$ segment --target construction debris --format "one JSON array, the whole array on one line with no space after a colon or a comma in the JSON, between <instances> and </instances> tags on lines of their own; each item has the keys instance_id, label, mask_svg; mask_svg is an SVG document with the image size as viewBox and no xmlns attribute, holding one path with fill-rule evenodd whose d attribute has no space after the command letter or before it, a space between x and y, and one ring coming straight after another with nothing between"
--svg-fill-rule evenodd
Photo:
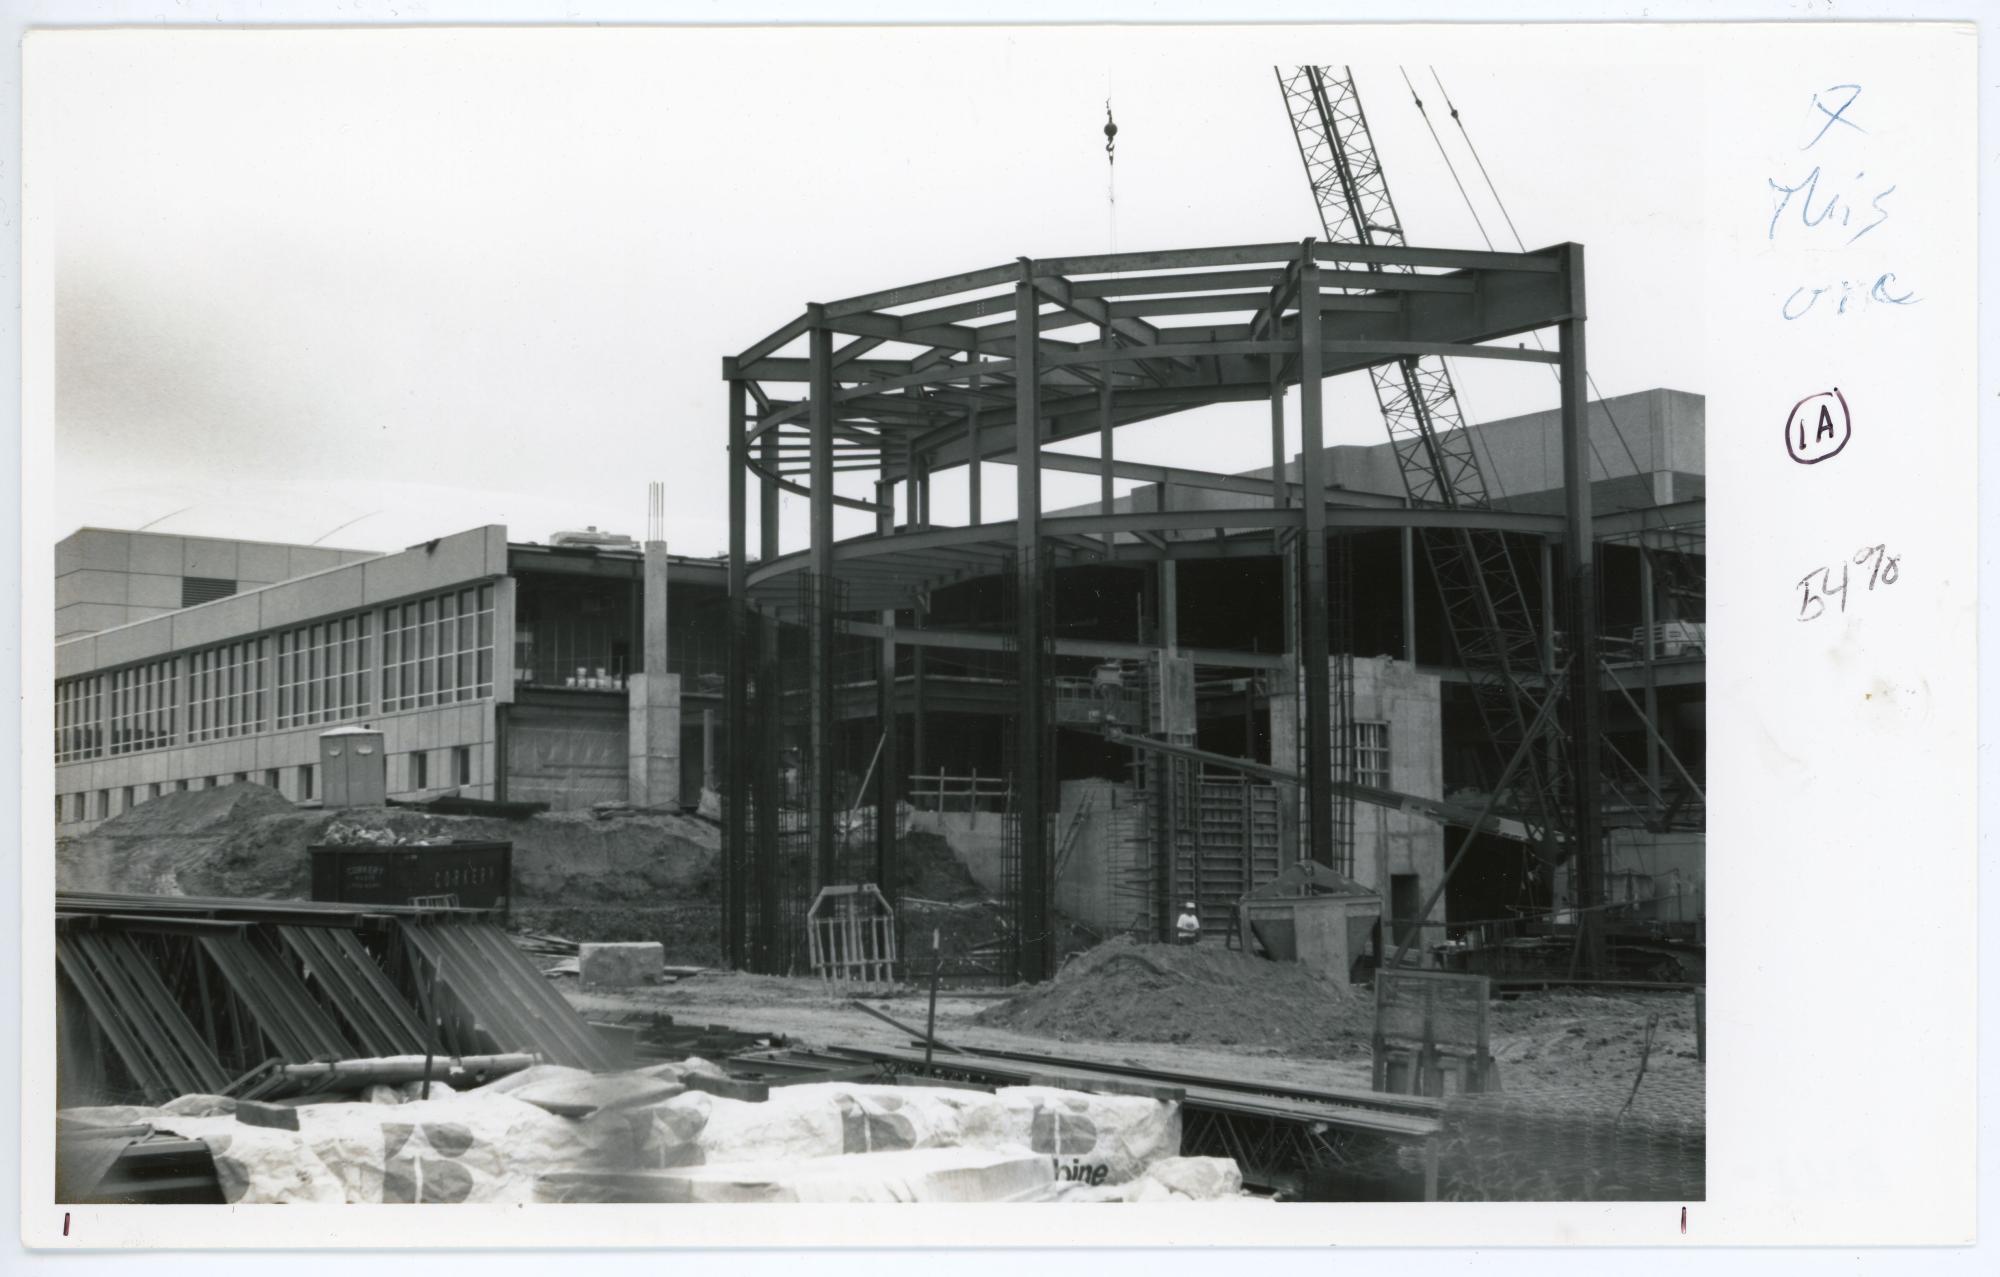
<instances>
[{"instance_id":1,"label":"construction debris","mask_svg":"<svg viewBox=\"0 0 2000 1277\"><path fill-rule=\"evenodd\" d=\"M664 948L657 942L582 943L578 953L578 973L584 988L628 988L659 983L664 967Z\"/></svg>"},{"instance_id":2,"label":"construction debris","mask_svg":"<svg viewBox=\"0 0 2000 1277\"><path fill-rule=\"evenodd\" d=\"M1343 980L1327 979L1309 967L1254 958L1215 944L1188 946L1146 945L1120 936L1073 958L1054 979L980 1012L975 1023L1033 1031L1064 1040L1074 1037L1106 1041L1197 1042L1284 1048L1326 1043L1351 1024L1366 1033L1372 1011Z\"/></svg>"}]
</instances>

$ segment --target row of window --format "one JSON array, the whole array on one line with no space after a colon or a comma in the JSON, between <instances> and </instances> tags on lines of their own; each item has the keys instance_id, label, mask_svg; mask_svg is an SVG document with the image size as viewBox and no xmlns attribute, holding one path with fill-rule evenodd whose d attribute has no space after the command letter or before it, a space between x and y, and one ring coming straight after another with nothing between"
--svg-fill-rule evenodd
<instances>
[{"instance_id":1,"label":"row of window","mask_svg":"<svg viewBox=\"0 0 2000 1277\"><path fill-rule=\"evenodd\" d=\"M371 632L378 613L371 611L224 644L122 670L58 681L55 698L55 757L59 764L186 744L225 740L262 732L351 721L369 714L446 705L491 697L493 684L494 587L483 584L380 609L380 704L378 710Z\"/></svg>"},{"instance_id":2,"label":"row of window","mask_svg":"<svg viewBox=\"0 0 2000 1277\"><path fill-rule=\"evenodd\" d=\"M213 789L229 783L249 783L251 772L236 772L232 777L214 776L123 787L121 792L107 789L56 796L54 813L57 823L105 819L131 809L146 799L158 798L168 791L185 792L191 789ZM468 745L450 748L450 783L463 787L473 784L472 749ZM408 790L422 790L430 787L430 751L414 751L408 754ZM297 784L296 801L313 799L316 765L303 764L293 769ZM270 789L281 790L284 769L272 768L262 771L261 782ZM122 805L113 810L114 791L122 796Z\"/></svg>"},{"instance_id":3,"label":"row of window","mask_svg":"<svg viewBox=\"0 0 2000 1277\"><path fill-rule=\"evenodd\" d=\"M493 694L493 602L491 586L470 588L385 609L382 642L384 711L427 707L484 698Z\"/></svg>"}]
</instances>

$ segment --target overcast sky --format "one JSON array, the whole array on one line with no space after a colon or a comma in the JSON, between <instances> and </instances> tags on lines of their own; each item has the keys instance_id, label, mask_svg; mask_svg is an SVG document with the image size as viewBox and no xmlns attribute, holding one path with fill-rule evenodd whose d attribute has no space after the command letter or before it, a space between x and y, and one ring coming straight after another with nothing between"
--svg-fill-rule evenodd
<instances>
[{"instance_id":1,"label":"overcast sky","mask_svg":"<svg viewBox=\"0 0 2000 1277\"><path fill-rule=\"evenodd\" d=\"M646 480L666 482L668 538L676 552L708 555L726 547L722 360L817 302L1034 255L1294 240L1319 229L1268 57L1220 58L1202 31L1155 37L1072 29L1066 32L524 31L86 33L37 52L27 108L51 123L51 149L30 176L56 212L56 537L82 524L387 549L490 521L524 541L586 524L643 534ZM1664 386L1700 391L1701 129L1675 67L1458 64L1437 66L1529 248L1574 239L1588 248L1591 371L1606 395ZM1479 248L1483 242L1391 59L1355 67L1406 229L1417 244ZM1261 407L1125 431L1126 456L1233 471L1268 462ZM1468 415L1482 419L1553 405L1554 381L1540 366L1465 367L1460 378ZM1499 247L1514 246L1413 44L1408 65ZM1334 384L1331 441L1373 443L1383 436L1363 378ZM1107 93L1119 122L1114 216L1101 133ZM1093 496L1093 480L1075 475L1051 483L1051 504ZM935 504L948 522L960 480L944 478ZM1291 60L1341 61L1332 40Z\"/></svg>"}]
</instances>

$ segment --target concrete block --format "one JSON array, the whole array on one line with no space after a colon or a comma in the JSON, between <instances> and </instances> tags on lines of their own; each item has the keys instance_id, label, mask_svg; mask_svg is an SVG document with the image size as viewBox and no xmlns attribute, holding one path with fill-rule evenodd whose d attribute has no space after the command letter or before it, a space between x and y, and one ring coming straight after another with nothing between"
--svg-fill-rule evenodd
<instances>
[{"instance_id":1,"label":"concrete block","mask_svg":"<svg viewBox=\"0 0 2000 1277\"><path fill-rule=\"evenodd\" d=\"M579 946L579 974L581 984L586 987L617 988L657 983L664 969L664 950L660 942L617 942L613 943L584 943Z\"/></svg>"},{"instance_id":2,"label":"concrete block","mask_svg":"<svg viewBox=\"0 0 2000 1277\"><path fill-rule=\"evenodd\" d=\"M340 551L317 547L304 547L288 546L282 548L285 558L281 580L288 580L325 571L349 561Z\"/></svg>"},{"instance_id":3,"label":"concrete block","mask_svg":"<svg viewBox=\"0 0 2000 1277\"><path fill-rule=\"evenodd\" d=\"M455 587L488 576L486 529L474 529L413 547L399 553L369 560L361 565L366 602L373 604Z\"/></svg>"},{"instance_id":4,"label":"concrete block","mask_svg":"<svg viewBox=\"0 0 2000 1277\"><path fill-rule=\"evenodd\" d=\"M126 595L124 600L128 605L166 610L177 610L181 605L181 582L178 576L133 573L126 578Z\"/></svg>"},{"instance_id":5,"label":"concrete block","mask_svg":"<svg viewBox=\"0 0 2000 1277\"><path fill-rule=\"evenodd\" d=\"M55 582L55 600L58 607L82 603L124 604L128 602L127 574L96 569L77 569L58 576Z\"/></svg>"},{"instance_id":6,"label":"concrete block","mask_svg":"<svg viewBox=\"0 0 2000 1277\"><path fill-rule=\"evenodd\" d=\"M128 568L131 572L170 577L177 579L185 573L184 538L174 535L134 534L129 537Z\"/></svg>"},{"instance_id":7,"label":"concrete block","mask_svg":"<svg viewBox=\"0 0 2000 1277\"><path fill-rule=\"evenodd\" d=\"M76 603L59 610L57 618L57 633L86 630L98 631L122 625L132 618L130 611L125 605L94 603Z\"/></svg>"},{"instance_id":8,"label":"concrete block","mask_svg":"<svg viewBox=\"0 0 2000 1277\"><path fill-rule=\"evenodd\" d=\"M95 668L97 638L92 634L60 642L55 647L54 668L54 677L61 678L83 673ZM58 614L57 633L62 633L65 627L63 617Z\"/></svg>"},{"instance_id":9,"label":"concrete block","mask_svg":"<svg viewBox=\"0 0 2000 1277\"><path fill-rule=\"evenodd\" d=\"M235 580L239 577L239 548L237 542L202 538L183 538L182 575Z\"/></svg>"},{"instance_id":10,"label":"concrete block","mask_svg":"<svg viewBox=\"0 0 2000 1277\"><path fill-rule=\"evenodd\" d=\"M165 621L127 626L99 636L95 654L100 668L150 660L172 653L172 626Z\"/></svg>"},{"instance_id":11,"label":"concrete block","mask_svg":"<svg viewBox=\"0 0 2000 1277\"><path fill-rule=\"evenodd\" d=\"M291 574L289 565L290 555L288 547L268 544L244 543L237 548L237 579L241 582L268 584L286 580Z\"/></svg>"},{"instance_id":12,"label":"concrete block","mask_svg":"<svg viewBox=\"0 0 2000 1277\"><path fill-rule=\"evenodd\" d=\"M171 620L173 646L178 650L232 640L256 633L261 628L259 602L256 594L233 596L174 614Z\"/></svg>"},{"instance_id":13,"label":"concrete block","mask_svg":"<svg viewBox=\"0 0 2000 1277\"><path fill-rule=\"evenodd\" d=\"M130 571L133 536L129 533L96 529L82 529L71 538L77 566L119 572Z\"/></svg>"},{"instance_id":14,"label":"concrete block","mask_svg":"<svg viewBox=\"0 0 2000 1277\"><path fill-rule=\"evenodd\" d=\"M261 589L256 594L261 610L261 625L265 628L278 628L300 624L324 617L328 614L356 610L364 605L364 583L360 567L343 572L328 573L300 581L290 581Z\"/></svg>"}]
</instances>

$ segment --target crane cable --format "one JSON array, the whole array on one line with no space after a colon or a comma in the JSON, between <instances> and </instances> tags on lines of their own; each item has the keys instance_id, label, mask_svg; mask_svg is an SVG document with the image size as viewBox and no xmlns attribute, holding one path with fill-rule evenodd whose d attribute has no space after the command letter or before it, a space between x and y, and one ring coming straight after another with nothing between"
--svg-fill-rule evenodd
<instances>
[{"instance_id":1,"label":"crane cable","mask_svg":"<svg viewBox=\"0 0 2000 1277\"><path fill-rule=\"evenodd\" d=\"M1491 176L1470 136L1460 112L1451 98L1434 66L1430 70L1434 81L1479 171L1516 244L1518 251L1526 252L1525 242L1504 203ZM1643 472L1625 434L1587 368L1586 380L1591 394L1602 409L1632 468L1632 472L1635 476ZM1538 346L1544 348L1538 332L1534 337ZM1596 449L1593 441L1592 450L1596 456ZM1602 467L1601 456L1598 461Z\"/></svg>"},{"instance_id":2,"label":"crane cable","mask_svg":"<svg viewBox=\"0 0 2000 1277\"><path fill-rule=\"evenodd\" d=\"M1115 181L1115 149L1118 127L1112 113L1111 99L1108 95L1105 101L1106 120L1103 129L1105 140L1104 148L1107 159L1107 184L1108 230L1111 254L1117 254L1116 198Z\"/></svg>"},{"instance_id":3,"label":"crane cable","mask_svg":"<svg viewBox=\"0 0 2000 1277\"><path fill-rule=\"evenodd\" d=\"M1493 242L1478 214L1429 116L1406 71L1399 67L1399 72L1402 76L1418 111L1439 150L1488 250L1493 251ZM1490 448L1479 431L1468 436L1475 451L1485 451L1484 471L1493 490L1490 495L1505 495L1499 491L1498 470L1493 461ZM1462 378L1453 376L1453 396L1462 406L1464 397L1458 383Z\"/></svg>"}]
</instances>

